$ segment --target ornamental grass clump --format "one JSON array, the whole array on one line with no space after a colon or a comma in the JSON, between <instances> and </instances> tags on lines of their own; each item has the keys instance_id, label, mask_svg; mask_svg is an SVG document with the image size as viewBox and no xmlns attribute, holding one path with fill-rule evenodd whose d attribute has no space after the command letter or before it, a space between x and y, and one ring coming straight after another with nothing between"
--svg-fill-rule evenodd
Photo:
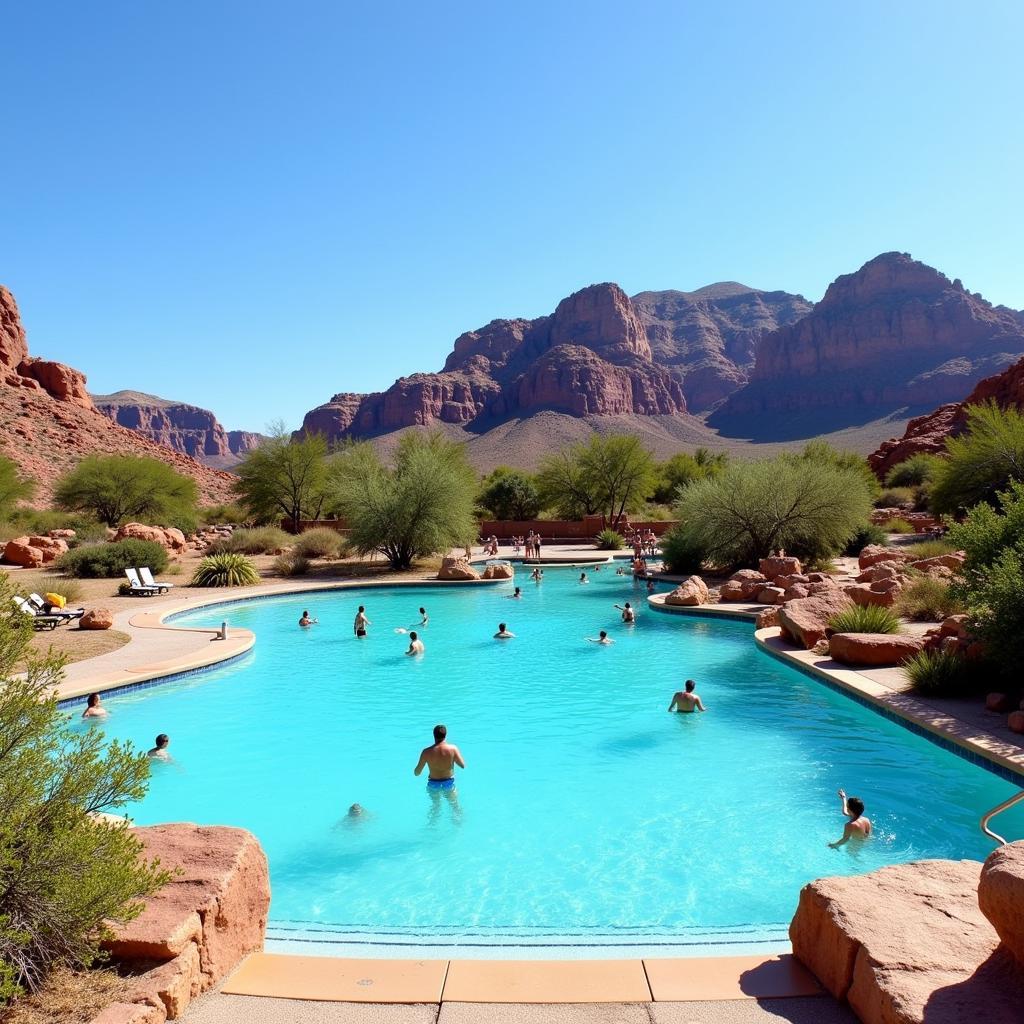
<instances>
[{"instance_id":1,"label":"ornamental grass clump","mask_svg":"<svg viewBox=\"0 0 1024 1024\"><path fill-rule=\"evenodd\" d=\"M970 663L960 655L946 650L922 650L906 661L903 666L916 691L924 695L945 696L956 696L965 694L976 688L977 679Z\"/></svg>"},{"instance_id":2,"label":"ornamental grass clump","mask_svg":"<svg viewBox=\"0 0 1024 1024\"><path fill-rule=\"evenodd\" d=\"M257 585L260 581L260 576L255 566L249 559L238 553L223 553L206 556L201 560L191 580L191 587L229 587Z\"/></svg>"},{"instance_id":3,"label":"ornamental grass clump","mask_svg":"<svg viewBox=\"0 0 1024 1024\"><path fill-rule=\"evenodd\" d=\"M616 531L611 529L604 529L597 535L596 542L598 550L621 550L624 546L624 537Z\"/></svg>"},{"instance_id":4,"label":"ornamental grass clump","mask_svg":"<svg viewBox=\"0 0 1024 1024\"><path fill-rule=\"evenodd\" d=\"M293 547L295 553L307 559L322 558L338 558L343 556L347 548L347 544L344 537L336 531L327 527L319 527L302 532L295 540Z\"/></svg>"},{"instance_id":5,"label":"ornamental grass clump","mask_svg":"<svg viewBox=\"0 0 1024 1024\"><path fill-rule=\"evenodd\" d=\"M921 576L912 580L898 596L896 606L898 613L903 617L912 621L940 621L951 615L961 613L965 610L964 604L953 595L947 582L933 577Z\"/></svg>"},{"instance_id":6,"label":"ornamental grass clump","mask_svg":"<svg viewBox=\"0 0 1024 1024\"><path fill-rule=\"evenodd\" d=\"M889 534L910 534L914 532L914 527L907 520L900 518L893 518L882 524L882 529Z\"/></svg>"},{"instance_id":7,"label":"ornamental grass clump","mask_svg":"<svg viewBox=\"0 0 1024 1024\"><path fill-rule=\"evenodd\" d=\"M870 633L893 634L900 632L899 618L890 609L877 605L868 605L866 606L854 606L832 617L829 621L830 628L837 633Z\"/></svg>"},{"instance_id":8,"label":"ornamental grass clump","mask_svg":"<svg viewBox=\"0 0 1024 1024\"><path fill-rule=\"evenodd\" d=\"M277 575L289 577L304 575L310 570L310 561L305 557L294 552L286 552L276 558L272 564L272 571Z\"/></svg>"},{"instance_id":9,"label":"ornamental grass clump","mask_svg":"<svg viewBox=\"0 0 1024 1024\"><path fill-rule=\"evenodd\" d=\"M245 555L276 554L293 544L293 537L277 527L257 527L248 529L236 529L230 535L216 541L210 547L210 554L236 553Z\"/></svg>"}]
</instances>

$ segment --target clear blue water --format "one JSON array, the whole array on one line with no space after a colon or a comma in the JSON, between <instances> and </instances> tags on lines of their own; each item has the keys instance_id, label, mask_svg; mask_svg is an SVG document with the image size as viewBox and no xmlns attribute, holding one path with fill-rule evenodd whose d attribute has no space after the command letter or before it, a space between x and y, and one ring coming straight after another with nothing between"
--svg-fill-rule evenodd
<instances>
[{"instance_id":1,"label":"clear blue water","mask_svg":"<svg viewBox=\"0 0 1024 1024\"><path fill-rule=\"evenodd\" d=\"M517 572L524 599L509 600L512 586L363 589L271 599L194 613L174 624L219 624L223 618L258 635L254 654L221 669L107 699L111 717L98 728L147 748L158 731L171 735L172 763L155 763L150 793L128 812L141 824L179 820L244 826L260 837L273 871L272 934L424 941L425 936L460 942L567 941L737 942L782 937L802 884L821 875L858 872L922 857L983 857L993 848L976 827L981 812L1015 791L1011 785L757 651L748 623L680 617L648 610L642 590L607 566L580 587L577 570L548 570L539 586ZM439 720L467 759L456 802L433 799L411 770ZM842 830L838 786L864 798L877 835L859 848L829 849ZM694 677L709 711L703 715L667 714L670 697L686 677ZM429 610L425 656L405 657L407 638L394 630L415 622L420 604ZM354 639L351 620L362 602L373 625L366 640ZM639 609L639 623L627 628L613 606L628 599ZM1010 834L1024 836L1024 813L1016 810L999 821ZM609 648L584 642L603 628L617 641ZM504 643L491 639L500 619L518 636ZM321 622L306 632L296 625L306 606ZM356 823L344 819L354 801L370 813Z\"/></svg>"}]
</instances>

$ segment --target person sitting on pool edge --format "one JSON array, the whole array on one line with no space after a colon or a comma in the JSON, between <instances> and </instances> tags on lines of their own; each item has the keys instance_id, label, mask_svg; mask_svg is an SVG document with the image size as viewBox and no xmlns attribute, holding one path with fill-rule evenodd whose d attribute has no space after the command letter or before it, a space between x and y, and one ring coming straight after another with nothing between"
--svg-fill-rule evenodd
<instances>
[{"instance_id":1,"label":"person sitting on pool edge","mask_svg":"<svg viewBox=\"0 0 1024 1024\"><path fill-rule=\"evenodd\" d=\"M676 711L686 713L697 711L704 712L706 709L700 697L695 691L695 681L686 679L684 691L679 691L675 693L667 711Z\"/></svg>"},{"instance_id":2,"label":"person sitting on pool edge","mask_svg":"<svg viewBox=\"0 0 1024 1024\"><path fill-rule=\"evenodd\" d=\"M298 624L301 628L308 628L312 625L318 623L318 619L310 617L308 610L304 610Z\"/></svg>"},{"instance_id":3,"label":"person sitting on pool edge","mask_svg":"<svg viewBox=\"0 0 1024 1024\"><path fill-rule=\"evenodd\" d=\"M99 718L106 717L108 713L106 709L101 705L100 693L90 693L87 699L87 706L82 715L83 718Z\"/></svg>"},{"instance_id":4,"label":"person sitting on pool edge","mask_svg":"<svg viewBox=\"0 0 1024 1024\"><path fill-rule=\"evenodd\" d=\"M506 623L499 623L498 632L494 636L495 639L505 639L514 638L515 634L508 630Z\"/></svg>"},{"instance_id":5,"label":"person sitting on pool edge","mask_svg":"<svg viewBox=\"0 0 1024 1024\"><path fill-rule=\"evenodd\" d=\"M409 635L410 642L406 655L411 656L423 654L425 649L423 642L419 639L416 631L411 631Z\"/></svg>"},{"instance_id":6,"label":"person sitting on pool edge","mask_svg":"<svg viewBox=\"0 0 1024 1024\"><path fill-rule=\"evenodd\" d=\"M169 735L161 733L155 737L155 746L147 752L147 756L151 759L170 760L170 756L167 751L169 744Z\"/></svg>"},{"instance_id":7,"label":"person sitting on pool edge","mask_svg":"<svg viewBox=\"0 0 1024 1024\"><path fill-rule=\"evenodd\" d=\"M425 767L429 767L427 788L437 790L454 790L455 786L454 770L456 765L465 770L465 762L457 746L446 742L447 730L445 724L437 724L433 730L434 743L422 750L417 764L414 770L414 775L419 776Z\"/></svg>"},{"instance_id":8,"label":"person sitting on pool edge","mask_svg":"<svg viewBox=\"0 0 1024 1024\"><path fill-rule=\"evenodd\" d=\"M834 849L840 847L852 839L861 840L865 839L872 834L872 823L864 814L865 807L863 802L860 798L852 796L848 797L843 789L839 789L838 794L842 802L842 813L851 819L845 824L842 838L827 845Z\"/></svg>"},{"instance_id":9,"label":"person sitting on pool edge","mask_svg":"<svg viewBox=\"0 0 1024 1024\"><path fill-rule=\"evenodd\" d=\"M597 643L603 645L610 645L615 642L613 639L609 638L605 630L600 630L598 638L589 637L585 638L588 642Z\"/></svg>"}]
</instances>

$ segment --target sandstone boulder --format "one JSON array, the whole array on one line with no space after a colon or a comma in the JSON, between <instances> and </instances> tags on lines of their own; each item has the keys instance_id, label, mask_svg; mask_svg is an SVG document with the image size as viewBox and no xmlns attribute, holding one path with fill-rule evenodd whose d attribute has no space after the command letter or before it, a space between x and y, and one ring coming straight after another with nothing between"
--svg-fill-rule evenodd
<instances>
[{"instance_id":1,"label":"sandstone boulder","mask_svg":"<svg viewBox=\"0 0 1024 1024\"><path fill-rule=\"evenodd\" d=\"M685 580L665 597L664 601L665 605L686 606L696 606L709 603L709 590L701 576L693 575Z\"/></svg>"},{"instance_id":2,"label":"sandstone boulder","mask_svg":"<svg viewBox=\"0 0 1024 1024\"><path fill-rule=\"evenodd\" d=\"M885 579L892 579L906 576L903 563L892 561L882 561L873 564L855 577L857 583L871 583Z\"/></svg>"},{"instance_id":3,"label":"sandstone boulder","mask_svg":"<svg viewBox=\"0 0 1024 1024\"><path fill-rule=\"evenodd\" d=\"M1009 712L1015 709L1016 701L1008 694L1000 692L992 692L987 695L985 703L986 710L1002 713Z\"/></svg>"},{"instance_id":4,"label":"sandstone boulder","mask_svg":"<svg viewBox=\"0 0 1024 1024\"><path fill-rule=\"evenodd\" d=\"M1006 970L1008 955L997 955L998 935L978 907L977 889L981 865L974 861L924 861L888 867L864 875L820 879L804 887L790 929L793 951L835 998L846 1001L864 1024L961 1024L965 1021L1005 1024L1019 1020L1023 985Z\"/></svg>"},{"instance_id":5,"label":"sandstone boulder","mask_svg":"<svg viewBox=\"0 0 1024 1024\"><path fill-rule=\"evenodd\" d=\"M896 602L901 587L884 587L877 584L851 584L842 589L855 604L862 606L871 606L892 607Z\"/></svg>"},{"instance_id":6,"label":"sandstone boulder","mask_svg":"<svg viewBox=\"0 0 1024 1024\"><path fill-rule=\"evenodd\" d=\"M941 624L940 630L940 634L945 637L954 637L960 640L969 640L969 635L967 626L968 616L965 614L957 614L946 617Z\"/></svg>"},{"instance_id":7,"label":"sandstone boulder","mask_svg":"<svg viewBox=\"0 0 1024 1024\"><path fill-rule=\"evenodd\" d=\"M35 568L44 564L45 554L43 550L28 543L28 537L20 537L11 540L5 545L3 557L6 562L27 568Z\"/></svg>"},{"instance_id":8,"label":"sandstone boulder","mask_svg":"<svg viewBox=\"0 0 1024 1024\"><path fill-rule=\"evenodd\" d=\"M759 571L768 580L774 582L778 577L804 573L799 558L789 556L772 556L759 561Z\"/></svg>"},{"instance_id":9,"label":"sandstone boulder","mask_svg":"<svg viewBox=\"0 0 1024 1024\"><path fill-rule=\"evenodd\" d=\"M47 531L48 538L61 539L67 541L76 537L76 531L73 529L55 529Z\"/></svg>"},{"instance_id":10,"label":"sandstone boulder","mask_svg":"<svg viewBox=\"0 0 1024 1024\"><path fill-rule=\"evenodd\" d=\"M778 607L769 607L762 610L757 614L755 626L757 630L779 626L779 620Z\"/></svg>"},{"instance_id":11,"label":"sandstone boulder","mask_svg":"<svg viewBox=\"0 0 1024 1024\"><path fill-rule=\"evenodd\" d=\"M79 628L85 630L104 630L112 628L114 618L113 613L110 609L102 608L94 608L86 611L79 621Z\"/></svg>"},{"instance_id":12,"label":"sandstone boulder","mask_svg":"<svg viewBox=\"0 0 1024 1024\"><path fill-rule=\"evenodd\" d=\"M781 606L779 610L779 623L784 638L809 650L826 637L829 619L852 606L852 601L841 591L837 589L833 591L791 601Z\"/></svg>"},{"instance_id":13,"label":"sandstone boulder","mask_svg":"<svg viewBox=\"0 0 1024 1024\"><path fill-rule=\"evenodd\" d=\"M856 666L898 666L924 648L924 638L915 636L865 633L836 633L829 640L829 651L832 658L845 664Z\"/></svg>"},{"instance_id":14,"label":"sandstone boulder","mask_svg":"<svg viewBox=\"0 0 1024 1024\"><path fill-rule=\"evenodd\" d=\"M720 588L720 601L745 601L754 600L756 596L770 581L760 572L748 569L743 569L733 574Z\"/></svg>"},{"instance_id":15,"label":"sandstone boulder","mask_svg":"<svg viewBox=\"0 0 1024 1024\"><path fill-rule=\"evenodd\" d=\"M936 567L947 569L954 573L959 572L962 568L965 558L965 552L955 552L909 562L909 567L916 569L927 574Z\"/></svg>"},{"instance_id":16,"label":"sandstone boulder","mask_svg":"<svg viewBox=\"0 0 1024 1024\"><path fill-rule=\"evenodd\" d=\"M95 409L87 388L86 378L82 373L62 363L34 358L28 358L19 365L19 371L23 376L34 379L56 400L90 410Z\"/></svg>"},{"instance_id":17,"label":"sandstone boulder","mask_svg":"<svg viewBox=\"0 0 1024 1024\"><path fill-rule=\"evenodd\" d=\"M794 583L786 588L784 592L784 603L810 596L810 585L801 583Z\"/></svg>"},{"instance_id":18,"label":"sandstone boulder","mask_svg":"<svg viewBox=\"0 0 1024 1024\"><path fill-rule=\"evenodd\" d=\"M151 541L159 544L171 551L179 551L185 549L186 541L182 532L174 528L165 528L133 522L120 526L112 539L116 542L126 539L135 539Z\"/></svg>"},{"instance_id":19,"label":"sandstone boulder","mask_svg":"<svg viewBox=\"0 0 1024 1024\"><path fill-rule=\"evenodd\" d=\"M786 592L783 588L774 586L768 586L759 591L756 598L759 603L774 605L780 605L786 600Z\"/></svg>"},{"instance_id":20,"label":"sandstone boulder","mask_svg":"<svg viewBox=\"0 0 1024 1024\"><path fill-rule=\"evenodd\" d=\"M989 855L984 864L978 888L978 903L982 912L992 925L1001 940L1024 969L1024 840L1002 846Z\"/></svg>"},{"instance_id":21,"label":"sandstone boulder","mask_svg":"<svg viewBox=\"0 0 1024 1024\"><path fill-rule=\"evenodd\" d=\"M62 538L55 538L48 536L33 536L28 537L28 544L43 551L44 563L51 563L69 550L67 542Z\"/></svg>"},{"instance_id":22,"label":"sandstone boulder","mask_svg":"<svg viewBox=\"0 0 1024 1024\"><path fill-rule=\"evenodd\" d=\"M477 580L481 578L480 574L467 559L459 557L444 557L437 576L438 580Z\"/></svg>"},{"instance_id":23,"label":"sandstone boulder","mask_svg":"<svg viewBox=\"0 0 1024 1024\"><path fill-rule=\"evenodd\" d=\"M514 568L509 564L489 564L485 568L481 578L486 580L497 579L507 580L514 578Z\"/></svg>"},{"instance_id":24,"label":"sandstone boulder","mask_svg":"<svg viewBox=\"0 0 1024 1024\"><path fill-rule=\"evenodd\" d=\"M1017 734L1024 734L1024 710L1014 710L1008 715L1007 724L1009 730Z\"/></svg>"},{"instance_id":25,"label":"sandstone boulder","mask_svg":"<svg viewBox=\"0 0 1024 1024\"><path fill-rule=\"evenodd\" d=\"M902 563L908 560L906 552L901 549L877 545L867 545L860 553L858 559L859 570L864 570L877 563L887 561Z\"/></svg>"}]
</instances>

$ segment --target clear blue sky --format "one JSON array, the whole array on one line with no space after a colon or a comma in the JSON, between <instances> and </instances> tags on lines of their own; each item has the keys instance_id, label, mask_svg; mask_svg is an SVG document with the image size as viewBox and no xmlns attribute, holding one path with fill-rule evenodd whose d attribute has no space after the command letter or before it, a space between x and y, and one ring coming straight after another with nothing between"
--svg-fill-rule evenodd
<instances>
[{"instance_id":1,"label":"clear blue sky","mask_svg":"<svg viewBox=\"0 0 1024 1024\"><path fill-rule=\"evenodd\" d=\"M229 428L259 429L278 416L292 425L335 391L383 389L402 373L439 369L456 335L496 317L545 314L571 290L612 279L628 290L693 287L728 279L820 297L830 280L886 249L908 251L997 302L1024 308L1024 60L1024 6L1019 0L693 3L527 2L506 3L144 2L7 4L3 17L0 278L19 299L33 352L86 370L94 392L133 388L210 407Z\"/></svg>"}]
</instances>

